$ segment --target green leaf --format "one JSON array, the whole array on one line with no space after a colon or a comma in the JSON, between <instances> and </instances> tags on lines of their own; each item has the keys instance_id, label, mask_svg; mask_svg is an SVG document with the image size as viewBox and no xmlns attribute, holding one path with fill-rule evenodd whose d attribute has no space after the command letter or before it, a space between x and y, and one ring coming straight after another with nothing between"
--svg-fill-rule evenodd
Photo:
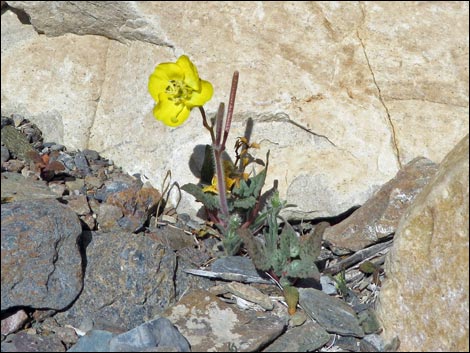
<instances>
[{"instance_id":1,"label":"green leaf","mask_svg":"<svg viewBox=\"0 0 470 353\"><path fill-rule=\"evenodd\" d=\"M280 245L281 249L286 256L291 258L295 258L299 256L300 248L299 240L296 233L292 227L289 223L285 223L285 224L281 233Z\"/></svg>"},{"instance_id":2,"label":"green leaf","mask_svg":"<svg viewBox=\"0 0 470 353\"><path fill-rule=\"evenodd\" d=\"M252 196L246 198L240 199L233 201L233 207L242 209L249 210L255 206L257 199Z\"/></svg>"},{"instance_id":3,"label":"green leaf","mask_svg":"<svg viewBox=\"0 0 470 353\"><path fill-rule=\"evenodd\" d=\"M204 160L201 169L201 183L210 185L212 183L212 179L215 173L215 166L212 146L210 145L206 145L205 148Z\"/></svg>"},{"instance_id":4,"label":"green leaf","mask_svg":"<svg viewBox=\"0 0 470 353\"><path fill-rule=\"evenodd\" d=\"M287 277L300 278L313 278L319 281L320 277L320 273L315 263L313 262L308 262L300 260L293 260L287 267L286 273Z\"/></svg>"},{"instance_id":5,"label":"green leaf","mask_svg":"<svg viewBox=\"0 0 470 353\"><path fill-rule=\"evenodd\" d=\"M201 189L201 188L194 184L190 183L189 183L182 186L181 189L187 192L196 198L196 200L202 203L210 210L215 210L220 208L219 204L220 206L218 195L216 195L209 193L204 193Z\"/></svg>"}]
</instances>

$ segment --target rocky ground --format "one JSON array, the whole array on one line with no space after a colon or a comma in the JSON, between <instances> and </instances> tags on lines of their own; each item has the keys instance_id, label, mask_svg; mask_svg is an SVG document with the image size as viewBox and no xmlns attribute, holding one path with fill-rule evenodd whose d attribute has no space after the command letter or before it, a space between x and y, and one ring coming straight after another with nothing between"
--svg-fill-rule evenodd
<instances>
[{"instance_id":1,"label":"rocky ground","mask_svg":"<svg viewBox=\"0 0 470 353\"><path fill-rule=\"evenodd\" d=\"M398 341L384 343L374 309L383 278L384 257L391 245L396 224L410 201L419 192L436 170L435 164L423 158L413 161L358 210L329 221L332 225L326 232L322 252L317 263L322 273L320 283L309 282L299 283L300 299L296 314L289 316L280 288L271 278L256 271L248 255L221 257L219 239L213 229L165 206L165 195L144 181L140 175L129 175L93 150L71 151L57 143L43 141L40 130L20 115L2 118L1 174L2 308L2 351L324 351L391 351L397 348ZM298 235L312 232L320 219L293 224ZM375 233L362 231L375 228Z\"/></svg>"}]
</instances>

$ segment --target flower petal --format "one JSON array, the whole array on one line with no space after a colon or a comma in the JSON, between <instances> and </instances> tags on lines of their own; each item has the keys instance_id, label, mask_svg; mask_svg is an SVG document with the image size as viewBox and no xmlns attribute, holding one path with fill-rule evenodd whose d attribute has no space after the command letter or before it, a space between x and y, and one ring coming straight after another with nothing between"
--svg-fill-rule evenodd
<instances>
[{"instance_id":1,"label":"flower petal","mask_svg":"<svg viewBox=\"0 0 470 353\"><path fill-rule=\"evenodd\" d=\"M164 92L168 86L170 80L174 80L181 81L184 79L184 73L180 66L174 63L161 63L156 67L154 71L149 78L148 88L149 92L154 100L158 103L158 98L159 94Z\"/></svg>"},{"instance_id":2,"label":"flower petal","mask_svg":"<svg viewBox=\"0 0 470 353\"><path fill-rule=\"evenodd\" d=\"M199 91L193 91L191 97L190 101L186 101L186 104L190 109L196 106L202 106L208 101L212 98L213 92L213 87L211 83L207 81L203 80L200 80L201 84L201 90Z\"/></svg>"},{"instance_id":3,"label":"flower petal","mask_svg":"<svg viewBox=\"0 0 470 353\"><path fill-rule=\"evenodd\" d=\"M189 117L190 111L187 107L182 104L176 104L172 101L168 99L168 95L164 93L159 95L159 103L154 107L153 114L156 119L161 121L168 126L175 127L180 125Z\"/></svg>"},{"instance_id":4,"label":"flower petal","mask_svg":"<svg viewBox=\"0 0 470 353\"><path fill-rule=\"evenodd\" d=\"M195 66L185 54L179 57L176 63L181 69L184 73L184 80L185 84L193 89L193 90L198 91L200 90L200 80L197 69Z\"/></svg>"}]
</instances>

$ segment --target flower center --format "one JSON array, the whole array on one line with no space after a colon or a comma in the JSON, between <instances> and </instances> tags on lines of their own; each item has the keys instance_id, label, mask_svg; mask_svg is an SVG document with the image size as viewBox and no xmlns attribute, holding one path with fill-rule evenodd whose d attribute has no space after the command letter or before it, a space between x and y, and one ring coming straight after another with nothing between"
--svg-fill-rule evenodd
<instances>
[{"instance_id":1,"label":"flower center","mask_svg":"<svg viewBox=\"0 0 470 353\"><path fill-rule=\"evenodd\" d=\"M169 80L169 84L166 88L166 92L169 96L169 100L174 101L176 105L182 104L191 99L192 92L193 90L182 81L173 80Z\"/></svg>"}]
</instances>

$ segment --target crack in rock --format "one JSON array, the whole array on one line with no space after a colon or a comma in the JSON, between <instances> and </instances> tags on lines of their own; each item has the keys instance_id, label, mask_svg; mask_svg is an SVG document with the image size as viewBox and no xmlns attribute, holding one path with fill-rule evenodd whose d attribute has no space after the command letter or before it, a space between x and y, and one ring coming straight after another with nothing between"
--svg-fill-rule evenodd
<instances>
[{"instance_id":1,"label":"crack in rock","mask_svg":"<svg viewBox=\"0 0 470 353\"><path fill-rule=\"evenodd\" d=\"M395 150L396 157L400 170L402 166L400 154L394 125L388 108L383 98L381 90L376 80L375 75L373 71L366 51L365 45L359 33L359 30L356 30L356 34L361 44L364 55L370 72L375 86L377 90L379 100L383 107L384 107L388 122L390 126L392 138L392 143Z\"/></svg>"}]
</instances>

